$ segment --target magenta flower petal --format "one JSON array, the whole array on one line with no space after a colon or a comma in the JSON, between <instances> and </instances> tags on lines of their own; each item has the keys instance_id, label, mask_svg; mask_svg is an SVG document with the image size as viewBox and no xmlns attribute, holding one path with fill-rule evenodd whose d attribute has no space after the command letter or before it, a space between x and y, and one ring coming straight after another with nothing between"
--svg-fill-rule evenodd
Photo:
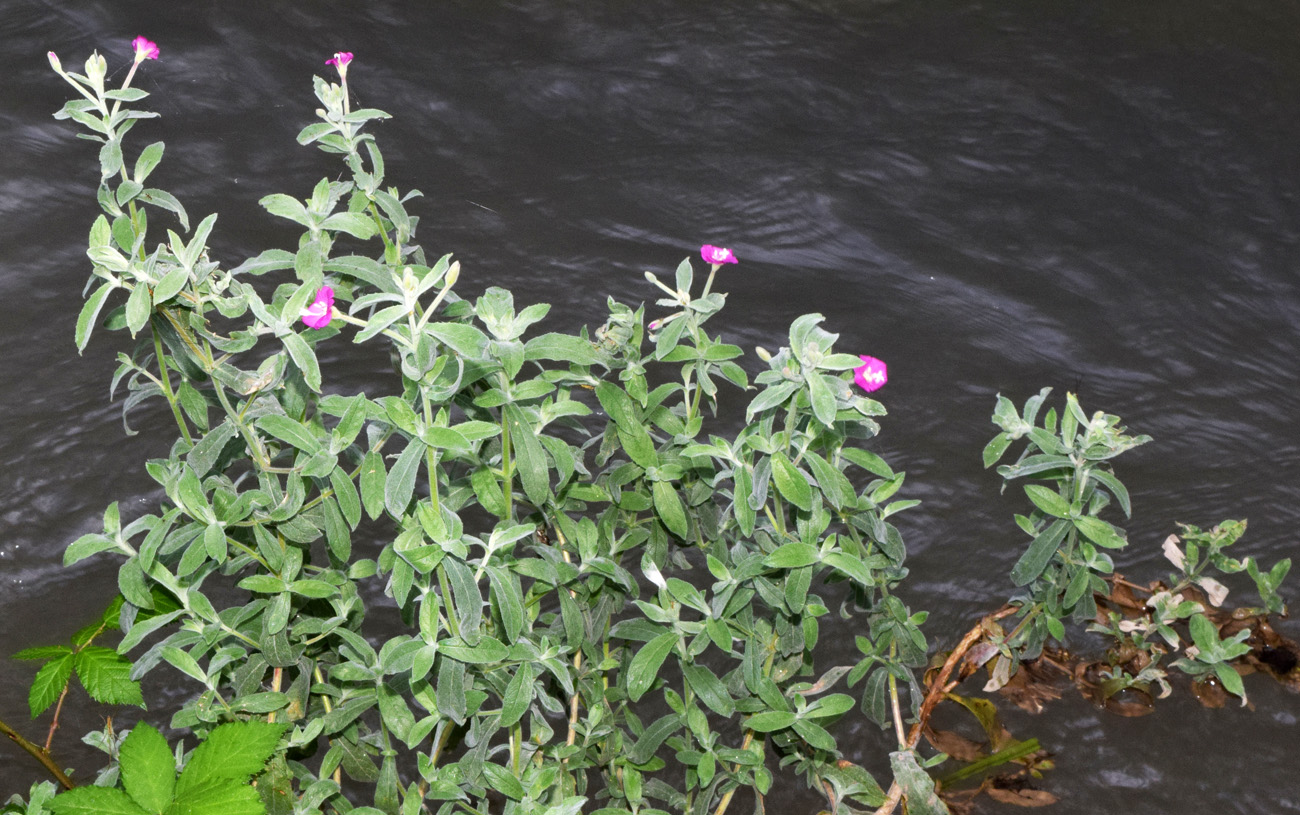
<instances>
[{"instance_id":1,"label":"magenta flower petal","mask_svg":"<svg viewBox=\"0 0 1300 815\"><path fill-rule=\"evenodd\" d=\"M134 52L134 58L137 63L147 59L158 59L160 54L159 48L156 43L149 40L143 36L138 36L132 41L132 45Z\"/></svg>"},{"instance_id":2,"label":"magenta flower petal","mask_svg":"<svg viewBox=\"0 0 1300 815\"><path fill-rule=\"evenodd\" d=\"M313 303L302 310L300 315L305 325L316 330L325 328L331 322L334 299L334 293L331 287L323 286L317 293Z\"/></svg>"},{"instance_id":3,"label":"magenta flower petal","mask_svg":"<svg viewBox=\"0 0 1300 815\"><path fill-rule=\"evenodd\" d=\"M716 265L725 264L734 264L739 262L730 249L706 244L701 247L701 255L705 262Z\"/></svg>"},{"instance_id":4,"label":"magenta flower petal","mask_svg":"<svg viewBox=\"0 0 1300 815\"><path fill-rule=\"evenodd\" d=\"M331 59L326 60L325 64L335 66L342 77L346 77L347 68L353 57L353 52L336 52Z\"/></svg>"},{"instance_id":5,"label":"magenta flower petal","mask_svg":"<svg viewBox=\"0 0 1300 815\"><path fill-rule=\"evenodd\" d=\"M854 382L866 392L873 392L885 385L888 380L886 364L881 360L865 355L860 355L863 365L854 369Z\"/></svg>"}]
</instances>

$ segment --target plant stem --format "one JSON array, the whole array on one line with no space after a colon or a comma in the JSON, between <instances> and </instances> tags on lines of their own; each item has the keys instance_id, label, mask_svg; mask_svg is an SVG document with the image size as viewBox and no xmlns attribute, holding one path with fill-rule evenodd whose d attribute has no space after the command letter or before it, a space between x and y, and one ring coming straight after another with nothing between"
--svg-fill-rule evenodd
<instances>
[{"instance_id":1,"label":"plant stem","mask_svg":"<svg viewBox=\"0 0 1300 815\"><path fill-rule=\"evenodd\" d=\"M151 327L151 331L157 360L160 372L160 383L171 408L176 421L186 442L192 445L193 441L177 400L170 383L170 379L160 336L157 330Z\"/></svg>"},{"instance_id":2,"label":"plant stem","mask_svg":"<svg viewBox=\"0 0 1300 815\"><path fill-rule=\"evenodd\" d=\"M51 724L49 729L44 747L44 752L48 754L51 748L53 738L58 727L62 707L70 688L70 683L65 683L57 701L55 710Z\"/></svg>"},{"instance_id":3,"label":"plant stem","mask_svg":"<svg viewBox=\"0 0 1300 815\"><path fill-rule=\"evenodd\" d=\"M31 755L46 768L57 781L67 790L73 789L76 785L59 767L50 756L47 751L43 750L37 745L29 741L0 719L0 732L9 738Z\"/></svg>"},{"instance_id":4,"label":"plant stem","mask_svg":"<svg viewBox=\"0 0 1300 815\"><path fill-rule=\"evenodd\" d=\"M904 749L906 744L906 738L904 726L901 714L896 677L891 670L888 675L889 692L895 729L900 749ZM897 658L897 647L895 642L891 641L890 646L890 659Z\"/></svg>"},{"instance_id":5,"label":"plant stem","mask_svg":"<svg viewBox=\"0 0 1300 815\"><path fill-rule=\"evenodd\" d=\"M501 464L502 468L502 495L504 508L503 512L505 520L513 520L513 470L510 429L506 414L502 409L501 416L502 442Z\"/></svg>"},{"instance_id":6,"label":"plant stem","mask_svg":"<svg viewBox=\"0 0 1300 815\"><path fill-rule=\"evenodd\" d=\"M914 749L918 743L934 707L944 695L958 683L949 684L949 678L953 671L969 650L987 634L987 626L1016 612L1020 607L1007 605L983 618L967 632L945 661L939 673L931 684L903 747L907 749ZM891 815L902 797L902 790L896 778L891 785L885 802L875 811L874 815Z\"/></svg>"}]
</instances>

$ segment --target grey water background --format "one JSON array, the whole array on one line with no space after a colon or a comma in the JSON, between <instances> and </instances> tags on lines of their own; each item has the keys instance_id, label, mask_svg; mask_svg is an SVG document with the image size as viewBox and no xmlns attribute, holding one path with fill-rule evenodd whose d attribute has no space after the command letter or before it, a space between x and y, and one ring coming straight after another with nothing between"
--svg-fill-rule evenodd
<instances>
[{"instance_id":1,"label":"grey water background","mask_svg":"<svg viewBox=\"0 0 1300 815\"><path fill-rule=\"evenodd\" d=\"M255 204L272 191L302 196L340 165L293 140L315 109L309 80L336 49L356 53L350 76L357 103L396 115L376 128L394 183L420 188L421 244L461 259L465 293L505 284L522 301L554 302L549 328L600 323L607 294L628 302L654 301L642 270L667 274L703 242L730 246L742 261L720 277L729 305L713 328L746 349L779 347L793 317L820 311L844 350L886 359L892 380L878 395L891 412L873 448L909 475L902 494L925 503L897 517L912 555L905 600L932 613L926 628L934 647L945 647L1011 591L1006 575L1026 542L1010 518L1027 503L979 464L996 393L1020 403L1044 386L1078 393L1086 411L1105 409L1155 440L1117 461L1135 506L1119 571L1142 582L1166 573L1159 542L1181 521L1207 526L1228 517L1251 521L1238 553L1270 562L1298 554L1300 431L1296 428L1300 142L1300 4L1286 2L770 2L190 2L0 0L0 483L0 654L68 638L112 597L116 564L108 556L61 568L63 546L98 526L104 505L119 500L127 519L149 510L158 496L142 465L169 441L168 417L154 405L133 420L164 435L127 438L106 389L123 336L100 333L79 357L71 336L89 266L83 254L98 173L94 147L51 118L70 90L48 70L44 52L54 48L70 67L98 48L120 79L137 33L158 41L163 55L137 75L164 118L139 124L130 147L164 138L168 153L152 181L180 196L194 219L218 211L213 254L231 266L267 246L291 247L294 234ZM1255 709L1203 710L1183 692L1143 719L1109 717L1069 691L1043 715L1004 714L1016 736L1036 736L1058 759L1042 785L1063 798L1050 812L1254 813L1300 811L1300 700L1257 676L1246 681ZM74 703L55 742L57 756L88 771L100 765L75 739L111 712L123 726L139 714ZM0 660L0 718L44 738L25 710L31 665ZM840 736L848 758L879 767L889 736L858 720ZM40 769L11 745L0 744L0 798L26 788ZM382 390L387 372L332 356L328 366L347 383ZM854 660L851 625L825 631L827 666ZM814 811L818 800L790 785L774 799L790 811ZM185 687L163 667L152 680L167 699ZM1233 598L1248 601L1250 584L1233 580Z\"/></svg>"}]
</instances>

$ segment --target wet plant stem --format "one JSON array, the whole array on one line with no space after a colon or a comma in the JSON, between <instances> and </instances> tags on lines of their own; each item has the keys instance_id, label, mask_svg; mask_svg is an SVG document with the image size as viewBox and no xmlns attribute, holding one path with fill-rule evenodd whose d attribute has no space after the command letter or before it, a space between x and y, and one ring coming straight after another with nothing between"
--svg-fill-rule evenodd
<instances>
[{"instance_id":1,"label":"wet plant stem","mask_svg":"<svg viewBox=\"0 0 1300 815\"><path fill-rule=\"evenodd\" d=\"M988 627L993 623L1018 611L1018 606L1007 605L983 618L966 633L945 661L939 673L930 685L905 743L899 746L904 749L915 749L934 708L947 692L956 686L957 682L949 683L951 675L968 651L988 634ZM874 815L891 815L902 798L902 789L895 778L889 789L885 802L875 811Z\"/></svg>"}]
</instances>

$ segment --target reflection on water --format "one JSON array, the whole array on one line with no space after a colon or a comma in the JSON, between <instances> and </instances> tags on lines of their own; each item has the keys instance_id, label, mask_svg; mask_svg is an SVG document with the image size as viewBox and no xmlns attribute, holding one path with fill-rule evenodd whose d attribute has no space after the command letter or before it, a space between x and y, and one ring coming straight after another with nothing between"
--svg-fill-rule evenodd
<instances>
[{"instance_id":1,"label":"reflection on water","mask_svg":"<svg viewBox=\"0 0 1300 815\"><path fill-rule=\"evenodd\" d=\"M51 118L65 90L44 63L49 47L68 60L99 47L120 71L136 33L158 40L164 52L140 74L163 118L136 131L169 145L157 178L194 212L219 211L215 248L228 263L295 237L255 206L270 191L303 194L335 165L293 141L313 109L308 79L340 47L357 53L351 76L359 101L397 114L378 129L393 178L423 190L421 242L462 259L466 291L507 284L521 300L553 301L552 324L598 320L606 293L631 302L652 299L640 271L669 269L702 242L730 245L742 260L721 279L730 301L719 325L733 343L776 347L792 317L817 310L847 350L888 360L892 382L880 395L892 413L876 448L910 476L904 492L926 502L899 520L915 553L908 602L932 608L930 637L944 643L1005 594L1020 540L1009 515L1024 508L978 465L996 392L1021 400L1045 385L1080 393L1085 408L1113 411L1156 440L1119 463L1136 508L1123 572L1147 580L1164 572L1157 545L1178 520L1206 526L1226 517L1250 517L1251 531L1241 545L1267 562L1290 555L1300 510L1300 443L1293 423L1300 299L1295 282L1300 55L1292 44L1300 13L1285 3L1106 4L1090 11L1040 4L773 2L526 3L169 5L141 2L59 4L0 0L0 138L0 356L0 480L1 653L68 636L113 590L111 562L59 567L63 545L96 526L108 501L134 507L154 497L141 462L158 451L123 435L116 408L104 400L115 347L105 334L78 358L70 338L87 269L80 246L93 215L94 152ZM1068 698L1044 716L1011 723L1058 753L1059 814L1099 809L1210 812L1300 811L1293 771L1295 698L1252 682L1257 711L1203 711L1176 700L1148 719L1102 721L1084 702ZM24 720L27 667L0 662L0 718ZM1251 751L1250 773L1205 754L1218 743ZM864 727L850 739L850 758L876 756L883 737ZM0 764L0 794L34 777L31 766ZM369 367L345 370L350 385L382 382ZM100 714L87 710L66 732L94 727Z\"/></svg>"}]
</instances>

